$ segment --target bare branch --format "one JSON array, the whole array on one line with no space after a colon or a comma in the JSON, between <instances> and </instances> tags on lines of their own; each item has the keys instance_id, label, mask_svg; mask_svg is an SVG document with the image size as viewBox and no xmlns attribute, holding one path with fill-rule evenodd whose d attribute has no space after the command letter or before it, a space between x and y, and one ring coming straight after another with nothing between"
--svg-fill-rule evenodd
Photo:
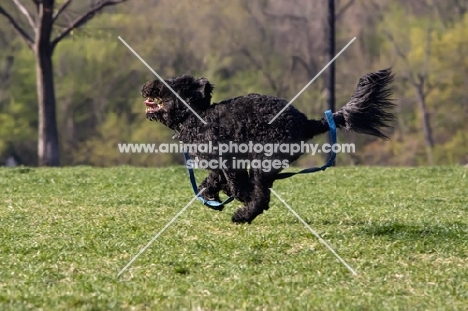
<instances>
[{"instance_id":1,"label":"bare branch","mask_svg":"<svg viewBox=\"0 0 468 311\"><path fill-rule=\"evenodd\" d=\"M462 2L461 4L459 0L453 0L454 5L457 10L458 14L463 15L467 12L466 2ZM463 3L465 4L462 4Z\"/></svg>"},{"instance_id":2,"label":"bare branch","mask_svg":"<svg viewBox=\"0 0 468 311\"><path fill-rule=\"evenodd\" d=\"M292 57L292 61L293 65L297 62L298 63L306 70L308 77L314 76L313 75L314 69L301 57L297 55L293 55Z\"/></svg>"},{"instance_id":3,"label":"bare branch","mask_svg":"<svg viewBox=\"0 0 468 311\"><path fill-rule=\"evenodd\" d=\"M21 13L25 15L29 23L32 28L33 29L37 28L36 27L35 23L28 11L24 6L19 0L12 0L17 7L21 12Z\"/></svg>"},{"instance_id":4,"label":"bare branch","mask_svg":"<svg viewBox=\"0 0 468 311\"><path fill-rule=\"evenodd\" d=\"M53 40L51 45L53 49L56 45L56 44L69 35L72 30L78 28L94 17L95 14L102 9L107 6L111 6L119 4L129 0L109 0L107 1L103 1L97 4L88 11L73 21L70 26L65 29Z\"/></svg>"},{"instance_id":5,"label":"bare branch","mask_svg":"<svg viewBox=\"0 0 468 311\"><path fill-rule=\"evenodd\" d=\"M381 8L382 4L377 0L372 0L371 2L370 0L370 4L374 7L373 8L376 10L380 12L383 10Z\"/></svg>"},{"instance_id":6,"label":"bare branch","mask_svg":"<svg viewBox=\"0 0 468 311\"><path fill-rule=\"evenodd\" d=\"M336 19L339 19L350 7L354 4L355 0L349 0L337 13L335 16Z\"/></svg>"},{"instance_id":7,"label":"bare branch","mask_svg":"<svg viewBox=\"0 0 468 311\"><path fill-rule=\"evenodd\" d=\"M28 34L15 20L9 13L4 10L2 6L0 6L0 15L1 15L5 16L7 20L8 20L15 30L26 42L31 49L33 48L33 44L34 42L33 40Z\"/></svg>"},{"instance_id":8,"label":"bare branch","mask_svg":"<svg viewBox=\"0 0 468 311\"><path fill-rule=\"evenodd\" d=\"M265 41L266 35L265 28L262 23L257 17L254 13L252 8L247 4L250 2L246 2L245 5L244 9L247 11L251 18L257 26L259 31L261 35L262 41ZM264 13L263 10L262 13ZM223 24L225 27L224 23Z\"/></svg>"},{"instance_id":9,"label":"bare branch","mask_svg":"<svg viewBox=\"0 0 468 311\"><path fill-rule=\"evenodd\" d=\"M399 58L404 62L408 69L411 68L406 55L401 51L396 42L393 36L389 31L385 30L384 29L384 33L389 41L391 42L396 53ZM413 79L410 74L410 77L409 75L410 80L414 80Z\"/></svg>"},{"instance_id":10,"label":"bare branch","mask_svg":"<svg viewBox=\"0 0 468 311\"><path fill-rule=\"evenodd\" d=\"M39 6L40 2L40 0L30 0L36 5L36 10Z\"/></svg>"},{"instance_id":11,"label":"bare branch","mask_svg":"<svg viewBox=\"0 0 468 311\"><path fill-rule=\"evenodd\" d=\"M434 9L436 13L438 18L442 25L442 27L446 29L448 26L447 22L444 18L439 5L436 1L432 0L431 1L431 5L434 6Z\"/></svg>"},{"instance_id":12,"label":"bare branch","mask_svg":"<svg viewBox=\"0 0 468 311\"><path fill-rule=\"evenodd\" d=\"M420 87L420 91L423 96L423 98L426 98L431 92L431 91L435 89L435 85L433 84L428 81L428 77L424 74L422 74L418 73L417 76L418 77L418 81L417 86Z\"/></svg>"},{"instance_id":13,"label":"bare branch","mask_svg":"<svg viewBox=\"0 0 468 311\"><path fill-rule=\"evenodd\" d=\"M288 19L293 21L302 22L307 22L307 18L303 16L301 16L290 14L285 13L283 14L278 14L265 11L264 10L263 14L271 18L278 19Z\"/></svg>"},{"instance_id":14,"label":"bare branch","mask_svg":"<svg viewBox=\"0 0 468 311\"><path fill-rule=\"evenodd\" d=\"M265 77L268 81L268 82L274 91L278 91L278 88L275 82L275 81L268 72L264 70L263 65L253 56L249 50L244 47L243 46L240 50L241 53L245 55L258 70L263 70L263 71Z\"/></svg>"},{"instance_id":15,"label":"bare branch","mask_svg":"<svg viewBox=\"0 0 468 311\"><path fill-rule=\"evenodd\" d=\"M53 20L56 21L60 14L70 5L73 0L66 0L53 16Z\"/></svg>"}]
</instances>

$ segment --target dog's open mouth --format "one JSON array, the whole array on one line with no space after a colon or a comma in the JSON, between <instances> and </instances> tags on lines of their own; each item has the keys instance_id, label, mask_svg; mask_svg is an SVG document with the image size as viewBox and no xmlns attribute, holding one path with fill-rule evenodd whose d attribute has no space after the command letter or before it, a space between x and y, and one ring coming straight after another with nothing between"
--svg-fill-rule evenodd
<instances>
[{"instance_id":1,"label":"dog's open mouth","mask_svg":"<svg viewBox=\"0 0 468 311\"><path fill-rule=\"evenodd\" d=\"M144 102L144 103L146 106L146 113L154 113L163 108L163 103L161 99L159 98L147 98Z\"/></svg>"}]
</instances>

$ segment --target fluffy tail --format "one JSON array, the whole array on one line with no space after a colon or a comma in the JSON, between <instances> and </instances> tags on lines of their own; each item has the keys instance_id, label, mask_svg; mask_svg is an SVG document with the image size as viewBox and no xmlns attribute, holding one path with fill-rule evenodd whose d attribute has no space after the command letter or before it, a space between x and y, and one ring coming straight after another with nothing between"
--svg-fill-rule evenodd
<instances>
[{"instance_id":1,"label":"fluffy tail","mask_svg":"<svg viewBox=\"0 0 468 311\"><path fill-rule=\"evenodd\" d=\"M361 77L355 90L348 103L333 115L338 127L355 132L375 136L384 139L388 139L388 136L382 132L383 129L392 127L390 123L395 119L393 112L395 105L390 98L393 92L390 84L393 82L394 75L389 68L371 73Z\"/></svg>"},{"instance_id":2,"label":"fluffy tail","mask_svg":"<svg viewBox=\"0 0 468 311\"><path fill-rule=\"evenodd\" d=\"M333 114L335 122L338 128L343 128L350 131L375 136L384 139L388 139L388 137L382 130L392 127L391 123L395 118L393 111L395 105L390 98L393 92L390 84L393 82L394 75L390 68L370 73L361 77L355 90L348 103L338 111ZM329 129L325 119L318 121L310 120L311 134L315 135L327 132Z\"/></svg>"}]
</instances>

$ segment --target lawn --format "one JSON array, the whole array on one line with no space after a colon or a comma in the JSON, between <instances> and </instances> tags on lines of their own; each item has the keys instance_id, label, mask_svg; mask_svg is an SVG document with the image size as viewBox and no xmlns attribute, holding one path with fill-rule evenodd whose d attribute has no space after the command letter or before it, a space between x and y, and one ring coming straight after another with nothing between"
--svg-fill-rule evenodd
<instances>
[{"instance_id":1,"label":"lawn","mask_svg":"<svg viewBox=\"0 0 468 311\"><path fill-rule=\"evenodd\" d=\"M44 309L50 310L468 310L468 169L462 167L396 168L338 167L326 171L275 182L274 189L359 275L355 277L273 194L270 210L260 216L250 225L235 225L229 219L239 203L234 201L221 212L210 210L196 200L119 278L118 273L193 197L185 169L181 167L158 169L122 167L106 168L77 167L53 169L26 168L0 169L0 310ZM200 180L205 173L201 171L196 174Z\"/></svg>"}]
</instances>

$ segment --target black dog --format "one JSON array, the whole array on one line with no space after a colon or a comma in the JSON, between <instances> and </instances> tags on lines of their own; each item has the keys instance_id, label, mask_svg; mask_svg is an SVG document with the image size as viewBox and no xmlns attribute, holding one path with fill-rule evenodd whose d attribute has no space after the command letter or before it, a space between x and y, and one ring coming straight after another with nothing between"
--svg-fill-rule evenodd
<instances>
[{"instance_id":1,"label":"black dog","mask_svg":"<svg viewBox=\"0 0 468 311\"><path fill-rule=\"evenodd\" d=\"M291 144L304 142L317 135L326 133L329 129L326 119L316 120L308 120L306 116L292 106L287 107L270 125L269 123L289 102L276 97L256 94L251 94L226 100L219 103L211 104L212 85L204 78L194 78L186 75L164 81L194 110L192 111L168 88L160 80L149 81L143 86L141 93L145 100L147 119L158 121L175 131L179 141L190 144L206 144L211 141L213 146L226 142L270 144L274 143ZM232 221L249 223L265 210L269 209L270 190L277 175L284 167L284 159L289 164L297 160L301 154L279 152L269 155L258 152L242 153L236 150L222 155L226 163L210 170L208 177L200 184L199 189L205 188L202 195L205 199L218 200L220 191L244 203L244 207L238 209L232 217ZM382 130L391 127L390 122L394 120L392 110L395 106L390 99L392 92L390 85L394 77L389 68L362 76L353 94L345 106L333 114L334 120L338 128L387 139ZM238 168L232 163L238 159L263 161L268 160L272 161L277 160L276 165L267 170L252 165L248 168ZM190 153L191 159L219 160L219 151L214 150L207 152L194 151ZM207 123L202 122L193 111Z\"/></svg>"}]
</instances>

